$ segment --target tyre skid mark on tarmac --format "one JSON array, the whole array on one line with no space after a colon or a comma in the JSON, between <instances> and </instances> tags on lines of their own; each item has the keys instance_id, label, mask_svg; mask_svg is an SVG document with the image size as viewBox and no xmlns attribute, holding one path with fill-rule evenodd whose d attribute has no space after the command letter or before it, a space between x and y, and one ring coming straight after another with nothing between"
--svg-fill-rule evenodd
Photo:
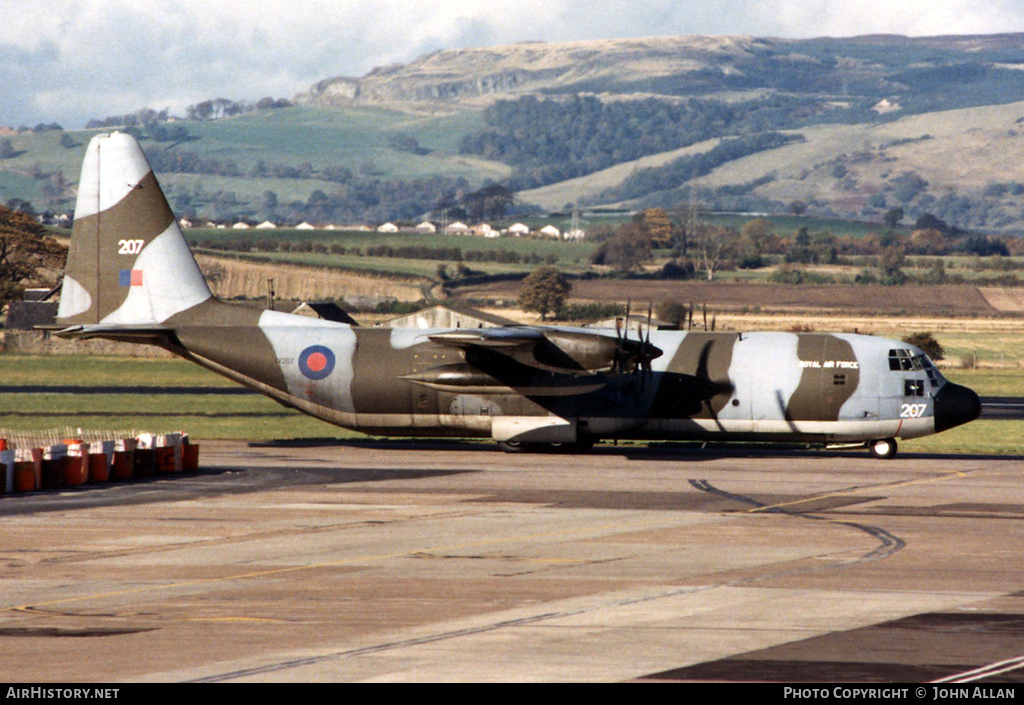
<instances>
[{"instance_id":1,"label":"tyre skid mark on tarmac","mask_svg":"<svg viewBox=\"0 0 1024 705\"><path fill-rule=\"evenodd\" d=\"M755 511L771 513L817 521L822 521L835 525L847 526L868 534L881 543L877 548L861 556L836 564L840 565L885 559L902 549L906 545L904 541L883 528L855 522L840 520L829 517L792 510L782 505L769 505L744 495L728 492L715 487L706 480L690 480L690 485L697 490L753 506ZM820 566L809 570L822 570L833 566ZM810 501L809 499L786 504L790 505ZM827 496L835 496L835 492ZM821 499L821 497L815 497L811 499Z\"/></svg>"}]
</instances>

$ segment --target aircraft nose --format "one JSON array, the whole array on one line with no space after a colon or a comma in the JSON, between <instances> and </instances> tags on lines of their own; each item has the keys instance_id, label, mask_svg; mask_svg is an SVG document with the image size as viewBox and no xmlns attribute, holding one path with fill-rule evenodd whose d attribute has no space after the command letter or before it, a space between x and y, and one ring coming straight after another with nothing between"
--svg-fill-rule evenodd
<instances>
[{"instance_id":1,"label":"aircraft nose","mask_svg":"<svg viewBox=\"0 0 1024 705\"><path fill-rule=\"evenodd\" d=\"M981 404L978 395L972 390L966 387L948 382L938 392L935 398L935 410L934 414L935 426L935 432L940 432L968 422L978 418L981 412Z\"/></svg>"}]
</instances>

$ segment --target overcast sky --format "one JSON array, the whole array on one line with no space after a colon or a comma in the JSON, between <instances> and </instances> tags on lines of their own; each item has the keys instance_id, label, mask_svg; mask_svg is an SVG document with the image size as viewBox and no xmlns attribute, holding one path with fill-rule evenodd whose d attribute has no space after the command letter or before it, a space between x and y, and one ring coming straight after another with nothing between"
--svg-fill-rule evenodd
<instances>
[{"instance_id":1,"label":"overcast sky","mask_svg":"<svg viewBox=\"0 0 1024 705\"><path fill-rule=\"evenodd\" d=\"M685 34L739 34L795 38L891 33L915 36L1024 32L1024 2L1013 0L735 0L229 0L0 0L0 125L15 126L57 122L69 129L81 128L88 119L127 113L146 107L182 114L187 105L215 97L254 101L265 96L289 98L319 80L339 75L360 76L375 66L408 60L440 48L487 46L529 40L559 41Z\"/></svg>"}]
</instances>

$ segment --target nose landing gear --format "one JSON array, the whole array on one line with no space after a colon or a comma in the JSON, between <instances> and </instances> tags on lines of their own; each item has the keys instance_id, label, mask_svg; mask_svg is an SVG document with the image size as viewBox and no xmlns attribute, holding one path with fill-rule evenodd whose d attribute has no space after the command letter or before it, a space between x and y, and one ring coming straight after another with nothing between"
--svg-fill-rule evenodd
<instances>
[{"instance_id":1,"label":"nose landing gear","mask_svg":"<svg viewBox=\"0 0 1024 705\"><path fill-rule=\"evenodd\" d=\"M871 455L878 459L888 459L893 457L897 451L897 441L893 438L877 439L868 443L868 448Z\"/></svg>"}]
</instances>

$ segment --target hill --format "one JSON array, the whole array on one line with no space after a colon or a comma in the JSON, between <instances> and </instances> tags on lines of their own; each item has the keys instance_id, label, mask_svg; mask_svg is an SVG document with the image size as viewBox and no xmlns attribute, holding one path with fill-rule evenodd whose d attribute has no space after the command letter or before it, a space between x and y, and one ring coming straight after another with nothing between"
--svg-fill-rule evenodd
<instances>
[{"instance_id":1,"label":"hill","mask_svg":"<svg viewBox=\"0 0 1024 705\"><path fill-rule=\"evenodd\" d=\"M590 205L666 206L688 197L689 186L701 187L701 199L724 208L781 211L800 200L820 215L878 219L888 208L901 207L911 218L927 212L961 226L1018 233L1024 193L1015 169L1022 155L1020 135L1024 114L1024 34L914 38L890 36L798 40L744 37L664 37L551 44L537 42L487 48L437 51L411 62L376 69L362 78L329 78L294 98L299 103L318 106L401 105L422 110L465 110L487 105L484 129L462 144L463 151L510 163L523 200L553 209L578 200ZM644 112L652 113L653 100L676 107L696 99L715 105L717 124L708 126L686 115L638 135L619 128L643 119L637 115L613 116L608 104L644 101ZM711 163L697 158L722 138L735 137L776 129L804 138L785 146ZM532 98L560 104L583 95L598 97L605 113L594 119L592 110L538 109ZM704 173L693 176L696 162Z\"/></svg>"},{"instance_id":2,"label":"hill","mask_svg":"<svg viewBox=\"0 0 1024 705\"><path fill-rule=\"evenodd\" d=\"M553 209L578 201L587 205L668 206L688 198L695 187L702 201L722 209L785 212L796 205L815 215L878 220L889 209L901 207L910 221L927 212L957 226L1016 233L1024 208L1024 179L1016 174L1024 153L1024 34L914 38L886 36L797 40L747 37L662 37L549 44L541 42L433 52L408 63L377 68L362 77L329 77L294 97L295 107L214 120L181 121L188 138L168 143L141 129L144 145L178 212L225 218L375 222L419 218L494 180L519 191L519 203ZM39 209L68 207L87 133L53 132L15 134L0 139L0 198L31 200Z\"/></svg>"}]
</instances>

